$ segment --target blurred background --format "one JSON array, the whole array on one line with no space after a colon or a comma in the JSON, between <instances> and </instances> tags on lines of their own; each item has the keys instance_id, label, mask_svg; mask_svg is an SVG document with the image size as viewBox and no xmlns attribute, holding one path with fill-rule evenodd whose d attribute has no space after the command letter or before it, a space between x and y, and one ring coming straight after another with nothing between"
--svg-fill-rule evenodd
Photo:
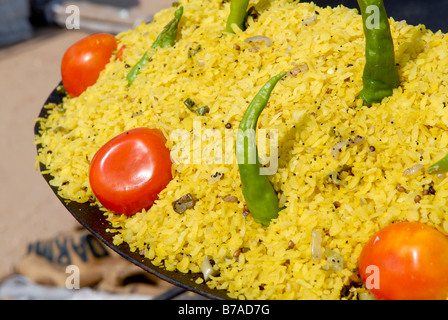
<instances>
[{"instance_id":1,"label":"blurred background","mask_svg":"<svg viewBox=\"0 0 448 320\"><path fill-rule=\"evenodd\" d=\"M107 257L107 259L90 259L79 261L79 265L85 266L91 278L86 285L94 284L104 292L120 294L124 297L139 297L146 298L157 297L173 287L141 272L113 253L104 253L97 243L82 229L55 196L36 169L34 138L34 122L47 97L60 81L60 63L65 50L72 44L90 34L98 32L117 33L131 28L142 21L150 21L154 13L171 5L172 0L98 0L92 1L34 0L0 0L0 148L1 152L0 165L0 299L72 298L72 293L62 292L48 285L64 286L67 273L50 262L66 257L64 250L68 248L67 243L75 243L84 249L88 246L96 253L95 257ZM446 19L448 8L448 0L402 1L385 1L389 15L398 20L406 19L411 24L423 23L432 30L448 32L448 23ZM68 29L66 24L71 4L79 8L81 20L80 29ZM357 8L356 1L344 0L337 1L317 0L314 2L321 6L341 4ZM98 298L106 297L90 291L83 297ZM103 274L104 266L113 266L108 268L108 274ZM24 288L34 289L30 291L20 291Z\"/></svg>"}]
</instances>

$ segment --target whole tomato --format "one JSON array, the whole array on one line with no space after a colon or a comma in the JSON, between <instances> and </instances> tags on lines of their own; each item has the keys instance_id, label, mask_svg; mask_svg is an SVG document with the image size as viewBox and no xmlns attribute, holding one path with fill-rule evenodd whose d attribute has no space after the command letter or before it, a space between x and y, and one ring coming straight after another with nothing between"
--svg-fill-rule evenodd
<instances>
[{"instance_id":1,"label":"whole tomato","mask_svg":"<svg viewBox=\"0 0 448 320\"><path fill-rule=\"evenodd\" d=\"M162 132L156 129L138 128L123 133L112 139L99 149L91 161L89 175L90 184L93 192L101 204L110 211L119 214L132 215L144 209L150 208L160 193L172 179L171 168L172 164L170 156L170 150L165 146L166 140Z\"/></svg>"},{"instance_id":2,"label":"whole tomato","mask_svg":"<svg viewBox=\"0 0 448 320\"><path fill-rule=\"evenodd\" d=\"M79 41L70 47L64 54L61 65L61 74L63 84L68 94L73 97L77 97L90 86L95 84L101 72L109 62L114 52L117 48L117 41L114 36L107 34L94 34Z\"/></svg>"},{"instance_id":3,"label":"whole tomato","mask_svg":"<svg viewBox=\"0 0 448 320\"><path fill-rule=\"evenodd\" d=\"M448 295L448 238L437 230L425 224L417 222L398 222L390 225L381 230L372 237L364 247L360 256L359 265L360 274L367 287L378 299L395 300L426 300L447 299Z\"/></svg>"}]
</instances>

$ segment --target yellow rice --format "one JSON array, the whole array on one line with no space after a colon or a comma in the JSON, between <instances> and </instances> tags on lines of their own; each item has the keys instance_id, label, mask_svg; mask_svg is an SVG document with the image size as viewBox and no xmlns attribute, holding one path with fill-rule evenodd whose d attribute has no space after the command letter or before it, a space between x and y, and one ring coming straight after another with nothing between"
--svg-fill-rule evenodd
<instances>
[{"instance_id":1,"label":"yellow rice","mask_svg":"<svg viewBox=\"0 0 448 320\"><path fill-rule=\"evenodd\" d=\"M190 164L173 164L173 179L150 210L128 217L105 212L113 226L115 244L126 242L132 250L140 252L158 266L185 273L198 272L206 255L212 259L219 274L206 281L210 288L225 289L230 297L238 299L341 299L341 290L359 281L357 262L363 246L373 233L397 220L422 221L448 235L448 179L426 175L424 169L410 176L402 176L405 170L417 164L427 167L444 156L448 149L448 112L444 109L448 94L448 36L425 28L390 20L401 84L388 99L367 109L357 97L362 89L362 74L365 61L362 22L357 10L344 7L321 8L312 3L301 3L285 0L274 0L269 10L262 13L257 21L249 20L250 25L245 32L223 33L230 3L216 0L181 0L184 11L176 46L158 50L131 87L127 88L125 63L133 67L173 16L175 8L165 9L156 15L154 21L118 35L119 42L126 45L124 62L112 59L97 83L77 98L64 100L62 112L53 107L47 120L42 120L43 132L35 141L43 146L38 158L54 177L52 184L59 187L61 196L72 201L85 202L94 199L88 180L89 162L98 149L111 138L129 129L145 126L161 129L168 138L177 129L212 129L218 130L222 136L235 131L248 104L266 81L278 73L305 66L296 76L289 75L277 85L261 118L259 128L278 130L279 152L279 169L270 179L286 207L268 227L255 223L250 215L245 216L238 169L235 158L231 162ZM343 270L325 271L326 258L314 261L311 255L311 233L314 229L322 232L322 250L331 249L343 257ZM194 208L180 214L173 211L172 202L189 192L198 200ZM332 145L358 135L366 138L362 143L343 149L337 161L331 156ZM342 174L345 186L337 185L327 180L328 174L344 165L351 166L352 175ZM201 105L209 105L210 113L204 116L193 114L182 103L189 97ZM247 37L263 35L272 39L272 45L244 42ZM224 173L223 179L209 185L210 177L217 172ZM202 137L201 150L210 150L212 142ZM421 195L431 183L436 191L436 195ZM177 148L181 142L168 139L168 148ZM236 196L240 202L222 201L226 195ZM367 289L357 287L354 298ZM201 45L201 49L193 56L187 54ZM417 195L423 196L420 202L413 201ZM406 191L401 193L396 186L403 186Z\"/></svg>"}]
</instances>

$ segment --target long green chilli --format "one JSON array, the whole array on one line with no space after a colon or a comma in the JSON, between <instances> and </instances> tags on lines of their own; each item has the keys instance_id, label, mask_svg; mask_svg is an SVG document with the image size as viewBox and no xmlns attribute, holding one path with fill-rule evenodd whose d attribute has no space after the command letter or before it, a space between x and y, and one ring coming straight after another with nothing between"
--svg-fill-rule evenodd
<instances>
[{"instance_id":1,"label":"long green chilli","mask_svg":"<svg viewBox=\"0 0 448 320\"><path fill-rule=\"evenodd\" d=\"M134 81L140 73L141 69L145 66L148 61L149 63L150 58L148 52L145 52L145 53L136 65L134 65L134 66L128 74L127 77L128 84L129 86L133 84Z\"/></svg>"},{"instance_id":2,"label":"long green chilli","mask_svg":"<svg viewBox=\"0 0 448 320\"><path fill-rule=\"evenodd\" d=\"M152 46L153 49L160 47L161 48L169 47L174 45L175 43L176 38L178 29L178 25L182 17L183 13L183 7L181 6L175 11L175 15L174 17L159 35L154 42Z\"/></svg>"},{"instance_id":3,"label":"long green chilli","mask_svg":"<svg viewBox=\"0 0 448 320\"><path fill-rule=\"evenodd\" d=\"M448 155L447 155L441 159L429 167L428 166L427 173L430 174L442 174L448 172Z\"/></svg>"},{"instance_id":4,"label":"long green chilli","mask_svg":"<svg viewBox=\"0 0 448 320\"><path fill-rule=\"evenodd\" d=\"M232 0L230 6L230 12L226 25L226 32L233 33L232 24L236 24L240 29L244 31L245 29L245 21L247 16L247 12L246 12L249 2L249 0Z\"/></svg>"},{"instance_id":5,"label":"long green chilli","mask_svg":"<svg viewBox=\"0 0 448 320\"><path fill-rule=\"evenodd\" d=\"M258 119L260 115L266 106L272 91L280 79L287 74L284 72L269 80L260 90L248 107L240 123L236 141L235 153L237 158L242 186L242 191L248 208L252 216L256 222L268 226L271 220L278 216L279 208L279 202L277 194L270 182L267 175L260 175L261 165L258 158L258 153L255 136Z\"/></svg>"},{"instance_id":6,"label":"long green chilli","mask_svg":"<svg viewBox=\"0 0 448 320\"><path fill-rule=\"evenodd\" d=\"M363 76L363 89L360 96L366 105L370 106L374 103L380 103L384 97L392 95L393 89L399 87L399 77L395 59L394 49L388 17L384 5L383 0L357 0L361 11L366 44L365 50L366 60Z\"/></svg>"},{"instance_id":7,"label":"long green chilli","mask_svg":"<svg viewBox=\"0 0 448 320\"><path fill-rule=\"evenodd\" d=\"M179 7L175 12L175 16L158 36L154 42L151 47L152 49L169 47L174 45L177 37L178 26L183 14L183 7ZM142 68L150 61L150 57L148 52L146 52L139 61L131 70L128 74L127 77L128 84L131 85L139 74Z\"/></svg>"}]
</instances>

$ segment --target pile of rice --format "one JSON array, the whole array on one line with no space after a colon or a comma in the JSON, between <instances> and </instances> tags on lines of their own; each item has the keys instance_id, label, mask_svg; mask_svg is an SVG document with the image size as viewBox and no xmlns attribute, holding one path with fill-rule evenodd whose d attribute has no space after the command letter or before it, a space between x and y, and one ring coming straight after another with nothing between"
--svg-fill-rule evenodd
<instances>
[{"instance_id":1,"label":"pile of rice","mask_svg":"<svg viewBox=\"0 0 448 320\"><path fill-rule=\"evenodd\" d=\"M369 108L363 106L358 96L362 88L362 75L365 62L362 21L358 11L341 6L321 8L313 4L287 0L276 0L256 19L250 18L246 32L224 33L230 2L218 0L180 0L185 9L175 47L157 50L132 86L128 87L126 76L173 16L175 8L165 9L156 15L153 22L118 35L119 42L126 45L124 61L112 59L96 84L77 98L64 100L63 105L51 107L49 118L41 121L44 129L35 142L43 145L37 158L54 177L52 183L67 200L82 202L95 201L88 179L89 162L100 147L116 135L137 127L160 128L168 138L167 146L178 154L183 141L170 138L177 129L203 133L193 139L201 141L200 150L192 150L199 144L190 143L190 153L210 151L213 141L207 141L204 133L207 128L220 132L222 137L233 133L232 149L239 122L250 101L269 78L283 71L292 70L274 89L269 105L261 115L259 127L278 134L279 148L278 171L270 178L285 208L268 228L254 222L245 210L236 158L229 161L205 161L195 164L183 163L179 157L173 167L173 179L150 210L128 217L106 212L117 245L124 242L158 266L185 273L199 273L204 260L212 260L216 271L206 282L211 288L226 290L232 299L326 299L357 298L368 290L361 286L356 264L363 246L376 231L396 221L422 221L448 235L448 178L427 175L424 169L445 155L448 148L448 113L445 109L448 95L448 36L390 18L401 84L392 96ZM174 212L172 203L188 192L197 200L195 206L182 214ZM182 103L188 98L211 109L204 117L191 112ZM326 251L342 258L342 268L328 271ZM313 233L323 237L319 248L324 253L313 260L311 246ZM357 137L359 142L334 153L331 147ZM244 41L257 34L268 37L273 43ZM331 179L331 172L341 172L336 179ZM213 179L217 172L223 173L222 179ZM411 175L403 173L411 167Z\"/></svg>"}]
</instances>

